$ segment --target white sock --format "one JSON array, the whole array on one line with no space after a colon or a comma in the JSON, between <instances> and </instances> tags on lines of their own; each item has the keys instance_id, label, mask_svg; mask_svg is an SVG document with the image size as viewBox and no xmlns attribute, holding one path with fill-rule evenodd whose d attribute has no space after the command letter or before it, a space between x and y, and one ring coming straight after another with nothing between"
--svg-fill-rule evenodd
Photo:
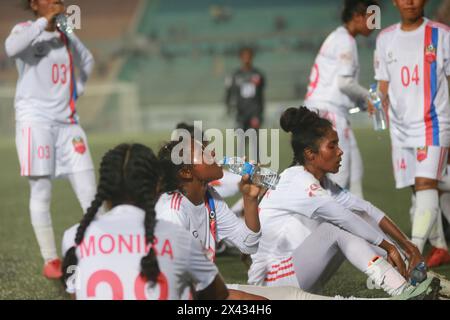
<instances>
[{"instance_id":1,"label":"white sock","mask_svg":"<svg viewBox=\"0 0 450 320\"><path fill-rule=\"evenodd\" d=\"M374 282L375 285L380 287L387 293L392 296L395 296L400 294L409 287L409 285L405 278L388 262L382 257L378 257L378 259L370 264L365 272L368 276L370 280Z\"/></svg>"},{"instance_id":2,"label":"white sock","mask_svg":"<svg viewBox=\"0 0 450 320\"><path fill-rule=\"evenodd\" d=\"M433 226L428 239L433 246L438 248L447 249L446 239L443 231L442 220L441 214L438 214L439 220L436 220L436 222ZM449 216L449 222L450 220L450 193L445 193L440 195L440 207L442 211L446 212ZM412 193L411 198L411 202L412 204L410 209L410 213L411 225L414 221L414 215L416 208L416 198L414 193Z\"/></svg>"},{"instance_id":3,"label":"white sock","mask_svg":"<svg viewBox=\"0 0 450 320\"><path fill-rule=\"evenodd\" d=\"M414 220L412 228L412 241L418 248L422 253L425 243L429 236L437 216L439 213L439 197L438 190L433 189L416 191L416 209L414 215Z\"/></svg>"},{"instance_id":4,"label":"white sock","mask_svg":"<svg viewBox=\"0 0 450 320\"><path fill-rule=\"evenodd\" d=\"M35 179L31 178L29 179L31 191L29 209L30 209L31 223L43 258L46 262L58 258L56 247L50 212L51 190L51 180L48 178L43 178Z\"/></svg>"},{"instance_id":5,"label":"white sock","mask_svg":"<svg viewBox=\"0 0 450 320\"><path fill-rule=\"evenodd\" d=\"M360 180L350 181L350 189L349 191L353 194L357 196L362 199L364 199L363 194L362 181Z\"/></svg>"},{"instance_id":6,"label":"white sock","mask_svg":"<svg viewBox=\"0 0 450 320\"><path fill-rule=\"evenodd\" d=\"M432 228L428 239L429 239L431 245L437 248L448 250L448 249L443 229L442 219L442 215L441 212L438 212L435 222Z\"/></svg>"},{"instance_id":7,"label":"white sock","mask_svg":"<svg viewBox=\"0 0 450 320\"><path fill-rule=\"evenodd\" d=\"M443 179L439 181L438 188L441 191L446 192L450 192L450 165L447 165L447 174L441 178Z\"/></svg>"},{"instance_id":8,"label":"white sock","mask_svg":"<svg viewBox=\"0 0 450 320\"><path fill-rule=\"evenodd\" d=\"M88 170L84 171L75 173L68 175L68 178L75 193L78 199L84 214L91 205L91 204L95 197L96 193L96 183L94 170Z\"/></svg>"},{"instance_id":9,"label":"white sock","mask_svg":"<svg viewBox=\"0 0 450 320\"><path fill-rule=\"evenodd\" d=\"M450 224L450 192L445 192L440 195L440 206L442 213L445 217L448 223Z\"/></svg>"}]
</instances>

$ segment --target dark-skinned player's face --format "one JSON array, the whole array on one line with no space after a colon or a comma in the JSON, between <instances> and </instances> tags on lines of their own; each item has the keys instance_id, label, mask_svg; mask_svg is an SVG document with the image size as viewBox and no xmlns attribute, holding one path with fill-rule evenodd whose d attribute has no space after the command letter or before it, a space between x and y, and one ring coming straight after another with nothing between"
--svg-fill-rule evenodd
<instances>
[{"instance_id":1,"label":"dark-skinned player's face","mask_svg":"<svg viewBox=\"0 0 450 320\"><path fill-rule=\"evenodd\" d=\"M35 12L38 17L46 16L50 11L50 8L55 5L64 5L64 1L60 0L31 0L30 5L31 9Z\"/></svg>"},{"instance_id":2,"label":"dark-skinned player's face","mask_svg":"<svg viewBox=\"0 0 450 320\"><path fill-rule=\"evenodd\" d=\"M315 169L324 173L337 173L341 165L342 158L343 152L339 147L339 140L337 134L335 130L330 128L326 132L323 137L319 141L318 152L314 154L313 158L309 162Z\"/></svg>"},{"instance_id":3,"label":"dark-skinned player's face","mask_svg":"<svg viewBox=\"0 0 450 320\"><path fill-rule=\"evenodd\" d=\"M205 149L205 145L198 141L192 140L196 146L192 145L192 161L191 170L192 176L200 180L208 183L215 180L221 179L223 176L223 172L222 168L218 166L215 160L215 151L208 151L208 149Z\"/></svg>"},{"instance_id":4,"label":"dark-skinned player's face","mask_svg":"<svg viewBox=\"0 0 450 320\"><path fill-rule=\"evenodd\" d=\"M424 8L427 2L427 0L393 0L394 6L396 6L399 11L403 21L415 21L424 15L423 14Z\"/></svg>"}]
</instances>

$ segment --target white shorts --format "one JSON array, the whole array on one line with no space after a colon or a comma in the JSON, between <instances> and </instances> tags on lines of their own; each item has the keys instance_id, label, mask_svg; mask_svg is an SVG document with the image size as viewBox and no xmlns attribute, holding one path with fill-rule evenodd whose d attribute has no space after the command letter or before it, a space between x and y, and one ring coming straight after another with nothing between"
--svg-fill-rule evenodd
<instances>
[{"instance_id":1,"label":"white shorts","mask_svg":"<svg viewBox=\"0 0 450 320\"><path fill-rule=\"evenodd\" d=\"M333 181L342 187L349 189L351 181L356 181L362 179L363 173L362 159L360 154L354 134L347 119L343 116L332 111L315 109L311 108L313 110L318 110L320 117L327 119L332 123L333 127L336 131L339 139L339 146L343 153L341 165L338 173L328 175Z\"/></svg>"},{"instance_id":2,"label":"white shorts","mask_svg":"<svg viewBox=\"0 0 450 320\"><path fill-rule=\"evenodd\" d=\"M21 176L50 176L54 178L77 172L94 169L92 160L88 146L86 136L83 130L80 126L75 124L67 125L58 125L42 123L28 123L16 122L16 146L20 163Z\"/></svg>"},{"instance_id":3,"label":"white shorts","mask_svg":"<svg viewBox=\"0 0 450 320\"><path fill-rule=\"evenodd\" d=\"M392 148L392 157L394 176L397 189L415 185L415 178L418 177L427 178L435 180L441 180L446 173L448 153L448 148L436 146L428 146L420 148L398 147L393 141Z\"/></svg>"}]
</instances>

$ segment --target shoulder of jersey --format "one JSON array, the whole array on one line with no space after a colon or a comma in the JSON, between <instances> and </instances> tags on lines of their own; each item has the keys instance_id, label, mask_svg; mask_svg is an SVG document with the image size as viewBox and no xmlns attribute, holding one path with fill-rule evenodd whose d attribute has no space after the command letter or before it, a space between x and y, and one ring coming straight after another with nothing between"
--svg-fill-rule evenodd
<instances>
[{"instance_id":1,"label":"shoulder of jersey","mask_svg":"<svg viewBox=\"0 0 450 320\"><path fill-rule=\"evenodd\" d=\"M448 32L450 31L450 27L449 26L439 22L430 20L429 21L427 25L431 26L431 27L440 29L444 31Z\"/></svg>"},{"instance_id":2,"label":"shoulder of jersey","mask_svg":"<svg viewBox=\"0 0 450 320\"><path fill-rule=\"evenodd\" d=\"M180 211L182 199L183 199L183 195L181 193L177 192L166 192L161 195L156 204L156 208L158 216L167 214L169 211L171 212L175 211L176 212Z\"/></svg>"},{"instance_id":3,"label":"shoulder of jersey","mask_svg":"<svg viewBox=\"0 0 450 320\"><path fill-rule=\"evenodd\" d=\"M22 29L25 28L26 28L32 25L32 21L28 20L28 21L21 22L16 24L13 28L13 30L17 31Z\"/></svg>"},{"instance_id":4,"label":"shoulder of jersey","mask_svg":"<svg viewBox=\"0 0 450 320\"><path fill-rule=\"evenodd\" d=\"M292 167L287 169L281 174L286 178L282 180L285 180L289 184L293 183L297 185L294 187L297 187L308 186L313 183L316 183L317 181L312 174L311 174L305 170L300 168L301 167Z\"/></svg>"},{"instance_id":5,"label":"shoulder of jersey","mask_svg":"<svg viewBox=\"0 0 450 320\"><path fill-rule=\"evenodd\" d=\"M180 210L184 196L179 192L172 192L174 193L167 194L167 196L170 201L170 209L177 212L180 211Z\"/></svg>"},{"instance_id":6,"label":"shoulder of jersey","mask_svg":"<svg viewBox=\"0 0 450 320\"><path fill-rule=\"evenodd\" d=\"M394 24L381 30L377 37L377 39L381 39L379 38L384 37L393 33L397 28L399 24L400 23L395 23L397 24Z\"/></svg>"}]
</instances>

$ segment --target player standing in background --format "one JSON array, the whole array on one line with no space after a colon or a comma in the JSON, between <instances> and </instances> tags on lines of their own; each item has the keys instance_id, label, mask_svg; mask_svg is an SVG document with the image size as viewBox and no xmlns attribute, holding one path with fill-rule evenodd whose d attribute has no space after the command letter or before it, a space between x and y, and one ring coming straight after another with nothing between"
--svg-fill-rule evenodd
<instances>
[{"instance_id":1,"label":"player standing in background","mask_svg":"<svg viewBox=\"0 0 450 320\"><path fill-rule=\"evenodd\" d=\"M77 97L82 94L85 83L92 70L94 62L91 54L73 32L67 36L55 27L55 17L65 11L62 1L52 0L28 0L28 6L36 14L37 20L20 23L13 28L5 43L7 55L15 59L19 76L17 84L15 100L16 120L16 143L22 176L28 177L30 188L30 201L29 205L32 225L45 263L43 273L47 278L59 278L61 274L61 263L57 254L50 212L52 178L65 177L69 180L83 210L87 209L95 195L95 175L85 133L79 125L75 105ZM75 67L79 68L79 77L74 76Z\"/></svg>"},{"instance_id":2,"label":"player standing in background","mask_svg":"<svg viewBox=\"0 0 450 320\"><path fill-rule=\"evenodd\" d=\"M152 300L180 299L184 289L194 286L197 292L195 296L200 299L224 299L228 297L228 291L216 267L206 256L199 242L179 226L165 221L156 221L155 204L158 198L157 187L161 172L158 161L152 150L140 144L122 144L105 153L100 168L100 181L95 199L80 223L65 232L63 240L64 266L64 279L69 293L75 294L77 299ZM108 210L105 214L96 215L103 204Z\"/></svg>"},{"instance_id":3,"label":"player standing in background","mask_svg":"<svg viewBox=\"0 0 450 320\"><path fill-rule=\"evenodd\" d=\"M394 0L394 4L400 12L401 22L385 29L378 36L375 55L375 77L379 82L379 87L385 107L390 106L388 111L394 171L397 189L413 185L416 198L412 229L412 240L422 252L428 238L434 247L426 261L430 267L450 262L450 256L442 229L442 220L439 204L439 190L444 193L441 197L441 206L446 210L450 185L450 176L446 175L448 151L450 144L450 111L448 85L448 77L450 73L450 30L448 26L434 22L424 17L425 0Z\"/></svg>"},{"instance_id":4,"label":"player standing in background","mask_svg":"<svg viewBox=\"0 0 450 320\"><path fill-rule=\"evenodd\" d=\"M245 131L251 129L259 130L262 124L264 117L264 111L265 103L264 92L266 85L266 80L264 74L258 69L253 66L254 50L249 47L244 47L239 50L239 55L241 63L241 67L233 73L231 77L226 79L225 83L226 87L225 101L228 114L235 114L237 128L241 128ZM254 155L255 153L259 159L258 150L258 142L255 146L251 146ZM258 161L258 159L249 159L251 160Z\"/></svg>"},{"instance_id":5,"label":"player standing in background","mask_svg":"<svg viewBox=\"0 0 450 320\"><path fill-rule=\"evenodd\" d=\"M358 51L355 37L359 35L366 37L374 31L368 27L369 16L367 12L368 7L378 3L374 0L345 0L342 15L343 25L339 27L329 35L322 45L311 72L309 85L305 100L305 104L308 108L319 111L320 116L330 120L338 133L341 148L344 153L342 159L342 166L338 174L332 175L332 179L341 186L348 189L354 194L363 197L362 183L363 173L363 166L361 156L348 117L350 108L356 105L363 110L367 109L367 103L369 95L369 91L358 84L360 68L358 58Z\"/></svg>"}]
</instances>

